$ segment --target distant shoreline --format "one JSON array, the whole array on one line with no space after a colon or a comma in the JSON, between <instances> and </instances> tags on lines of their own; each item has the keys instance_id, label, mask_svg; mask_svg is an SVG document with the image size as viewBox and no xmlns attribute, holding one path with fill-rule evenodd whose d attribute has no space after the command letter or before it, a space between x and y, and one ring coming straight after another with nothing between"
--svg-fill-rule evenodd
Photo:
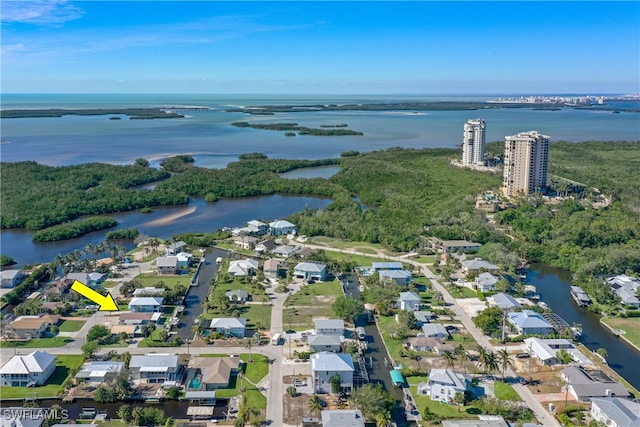
<instances>
[{"instance_id":1,"label":"distant shoreline","mask_svg":"<svg viewBox=\"0 0 640 427\"><path fill-rule=\"evenodd\" d=\"M157 108L127 108L117 109L95 108L71 109L64 109L53 108L49 109L18 109L0 110L0 118L4 119L17 118L58 118L67 115L90 116L113 115L124 115L128 116L130 120L157 119L184 118L183 115Z\"/></svg>"}]
</instances>

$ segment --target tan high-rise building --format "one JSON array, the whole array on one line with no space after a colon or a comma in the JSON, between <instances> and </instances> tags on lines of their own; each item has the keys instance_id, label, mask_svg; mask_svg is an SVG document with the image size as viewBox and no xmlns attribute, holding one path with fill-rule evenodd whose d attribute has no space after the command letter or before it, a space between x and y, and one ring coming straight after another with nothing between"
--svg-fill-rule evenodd
<instances>
[{"instance_id":1,"label":"tan high-rise building","mask_svg":"<svg viewBox=\"0 0 640 427\"><path fill-rule=\"evenodd\" d=\"M465 166L476 165L480 166L484 165L485 145L485 121L481 119L472 119L466 121L464 125L463 140L463 149L462 164Z\"/></svg>"},{"instance_id":2,"label":"tan high-rise building","mask_svg":"<svg viewBox=\"0 0 640 427\"><path fill-rule=\"evenodd\" d=\"M547 179L549 144L549 136L539 134L536 130L505 137L504 171L503 178L503 195L512 197L522 194L527 196L546 187Z\"/></svg>"}]
</instances>

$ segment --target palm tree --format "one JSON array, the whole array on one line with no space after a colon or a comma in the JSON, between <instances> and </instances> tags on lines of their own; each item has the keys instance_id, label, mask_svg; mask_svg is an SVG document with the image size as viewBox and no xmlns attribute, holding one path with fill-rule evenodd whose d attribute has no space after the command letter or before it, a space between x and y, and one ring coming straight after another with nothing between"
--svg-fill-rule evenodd
<instances>
[{"instance_id":1,"label":"palm tree","mask_svg":"<svg viewBox=\"0 0 640 427\"><path fill-rule=\"evenodd\" d=\"M469 354L461 343L455 349L454 351L457 356L457 357L461 364L461 366L464 370L464 371L466 375L466 367L465 362L469 360Z\"/></svg>"},{"instance_id":2,"label":"palm tree","mask_svg":"<svg viewBox=\"0 0 640 427\"><path fill-rule=\"evenodd\" d=\"M493 351L489 351L485 356L484 371L487 372L491 373L497 370L498 368L498 363L496 355Z\"/></svg>"},{"instance_id":3,"label":"palm tree","mask_svg":"<svg viewBox=\"0 0 640 427\"><path fill-rule=\"evenodd\" d=\"M505 371L509 364L510 363L509 354L505 347L498 352L497 357L498 361L500 364L502 370L503 380L505 377Z\"/></svg>"},{"instance_id":4,"label":"palm tree","mask_svg":"<svg viewBox=\"0 0 640 427\"><path fill-rule=\"evenodd\" d=\"M475 349L478 353L479 357L479 365L484 366L485 366L486 361L487 351L483 346L479 345L477 345Z\"/></svg>"},{"instance_id":5,"label":"palm tree","mask_svg":"<svg viewBox=\"0 0 640 427\"><path fill-rule=\"evenodd\" d=\"M320 397L316 394L315 393L309 402L308 407L309 405L309 409L312 413L319 414L323 407L323 403Z\"/></svg>"},{"instance_id":6,"label":"palm tree","mask_svg":"<svg viewBox=\"0 0 640 427\"><path fill-rule=\"evenodd\" d=\"M596 353L604 359L605 358L608 356L608 353L606 349L604 348L598 348L596 351Z\"/></svg>"},{"instance_id":7,"label":"palm tree","mask_svg":"<svg viewBox=\"0 0 640 427\"><path fill-rule=\"evenodd\" d=\"M457 359L455 354L448 350L447 350L443 352L443 356L446 366L450 369L454 367Z\"/></svg>"},{"instance_id":8,"label":"palm tree","mask_svg":"<svg viewBox=\"0 0 640 427\"><path fill-rule=\"evenodd\" d=\"M380 411L382 412L377 413L375 417L376 421L376 427L385 427L389 426L392 420L390 411Z\"/></svg>"},{"instance_id":9,"label":"palm tree","mask_svg":"<svg viewBox=\"0 0 640 427\"><path fill-rule=\"evenodd\" d=\"M464 393L460 392L456 392L453 398L453 402L457 404L458 406L458 412L460 412L460 406L464 405L465 401L465 397Z\"/></svg>"}]
</instances>

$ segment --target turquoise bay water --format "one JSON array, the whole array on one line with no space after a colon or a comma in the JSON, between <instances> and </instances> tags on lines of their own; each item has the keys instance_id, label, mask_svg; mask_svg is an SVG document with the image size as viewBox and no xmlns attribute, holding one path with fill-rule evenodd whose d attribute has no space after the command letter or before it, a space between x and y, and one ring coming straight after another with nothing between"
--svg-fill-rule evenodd
<instances>
[{"instance_id":1,"label":"turquoise bay water","mask_svg":"<svg viewBox=\"0 0 640 427\"><path fill-rule=\"evenodd\" d=\"M567 108L558 111L542 111L530 109L489 109L480 111L386 112L351 111L331 112L278 113L272 116L253 116L240 113L210 112L194 112L184 119L156 120L108 120L107 116L21 119L2 119L2 162L32 160L51 165L65 165L89 162L130 163L140 156L156 162L172 155L189 153L195 156L197 166L221 168L243 153L259 151L273 158L302 158L315 159L339 156L341 152L355 150L364 152L396 146L416 148L456 147L461 143L463 122L470 118L481 117L487 122L487 141L503 140L504 136L534 129L551 136L552 141L564 140L575 142L590 140L640 140L640 114L574 110ZM495 97L349 97L345 96L331 97L292 96L284 97L243 97L159 95L3 95L2 108L49 108L150 107L188 105L206 106L216 108L240 105L346 103L452 100L467 101L481 101ZM363 132L364 136L321 137L317 136L285 137L284 132L232 127L231 123L239 120L260 123L295 122L307 127L317 127L323 124L348 124L350 129Z\"/></svg>"}]
</instances>

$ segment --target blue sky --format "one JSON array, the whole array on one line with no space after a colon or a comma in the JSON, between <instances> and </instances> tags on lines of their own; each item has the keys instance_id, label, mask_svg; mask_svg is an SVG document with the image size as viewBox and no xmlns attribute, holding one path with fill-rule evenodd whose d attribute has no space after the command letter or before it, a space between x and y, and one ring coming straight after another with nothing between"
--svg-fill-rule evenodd
<instances>
[{"instance_id":1,"label":"blue sky","mask_svg":"<svg viewBox=\"0 0 640 427\"><path fill-rule=\"evenodd\" d=\"M640 2L631 2L325 2L294 2L140 1L1 1L2 93L232 93L355 94L522 93L640 93Z\"/></svg>"}]
</instances>

